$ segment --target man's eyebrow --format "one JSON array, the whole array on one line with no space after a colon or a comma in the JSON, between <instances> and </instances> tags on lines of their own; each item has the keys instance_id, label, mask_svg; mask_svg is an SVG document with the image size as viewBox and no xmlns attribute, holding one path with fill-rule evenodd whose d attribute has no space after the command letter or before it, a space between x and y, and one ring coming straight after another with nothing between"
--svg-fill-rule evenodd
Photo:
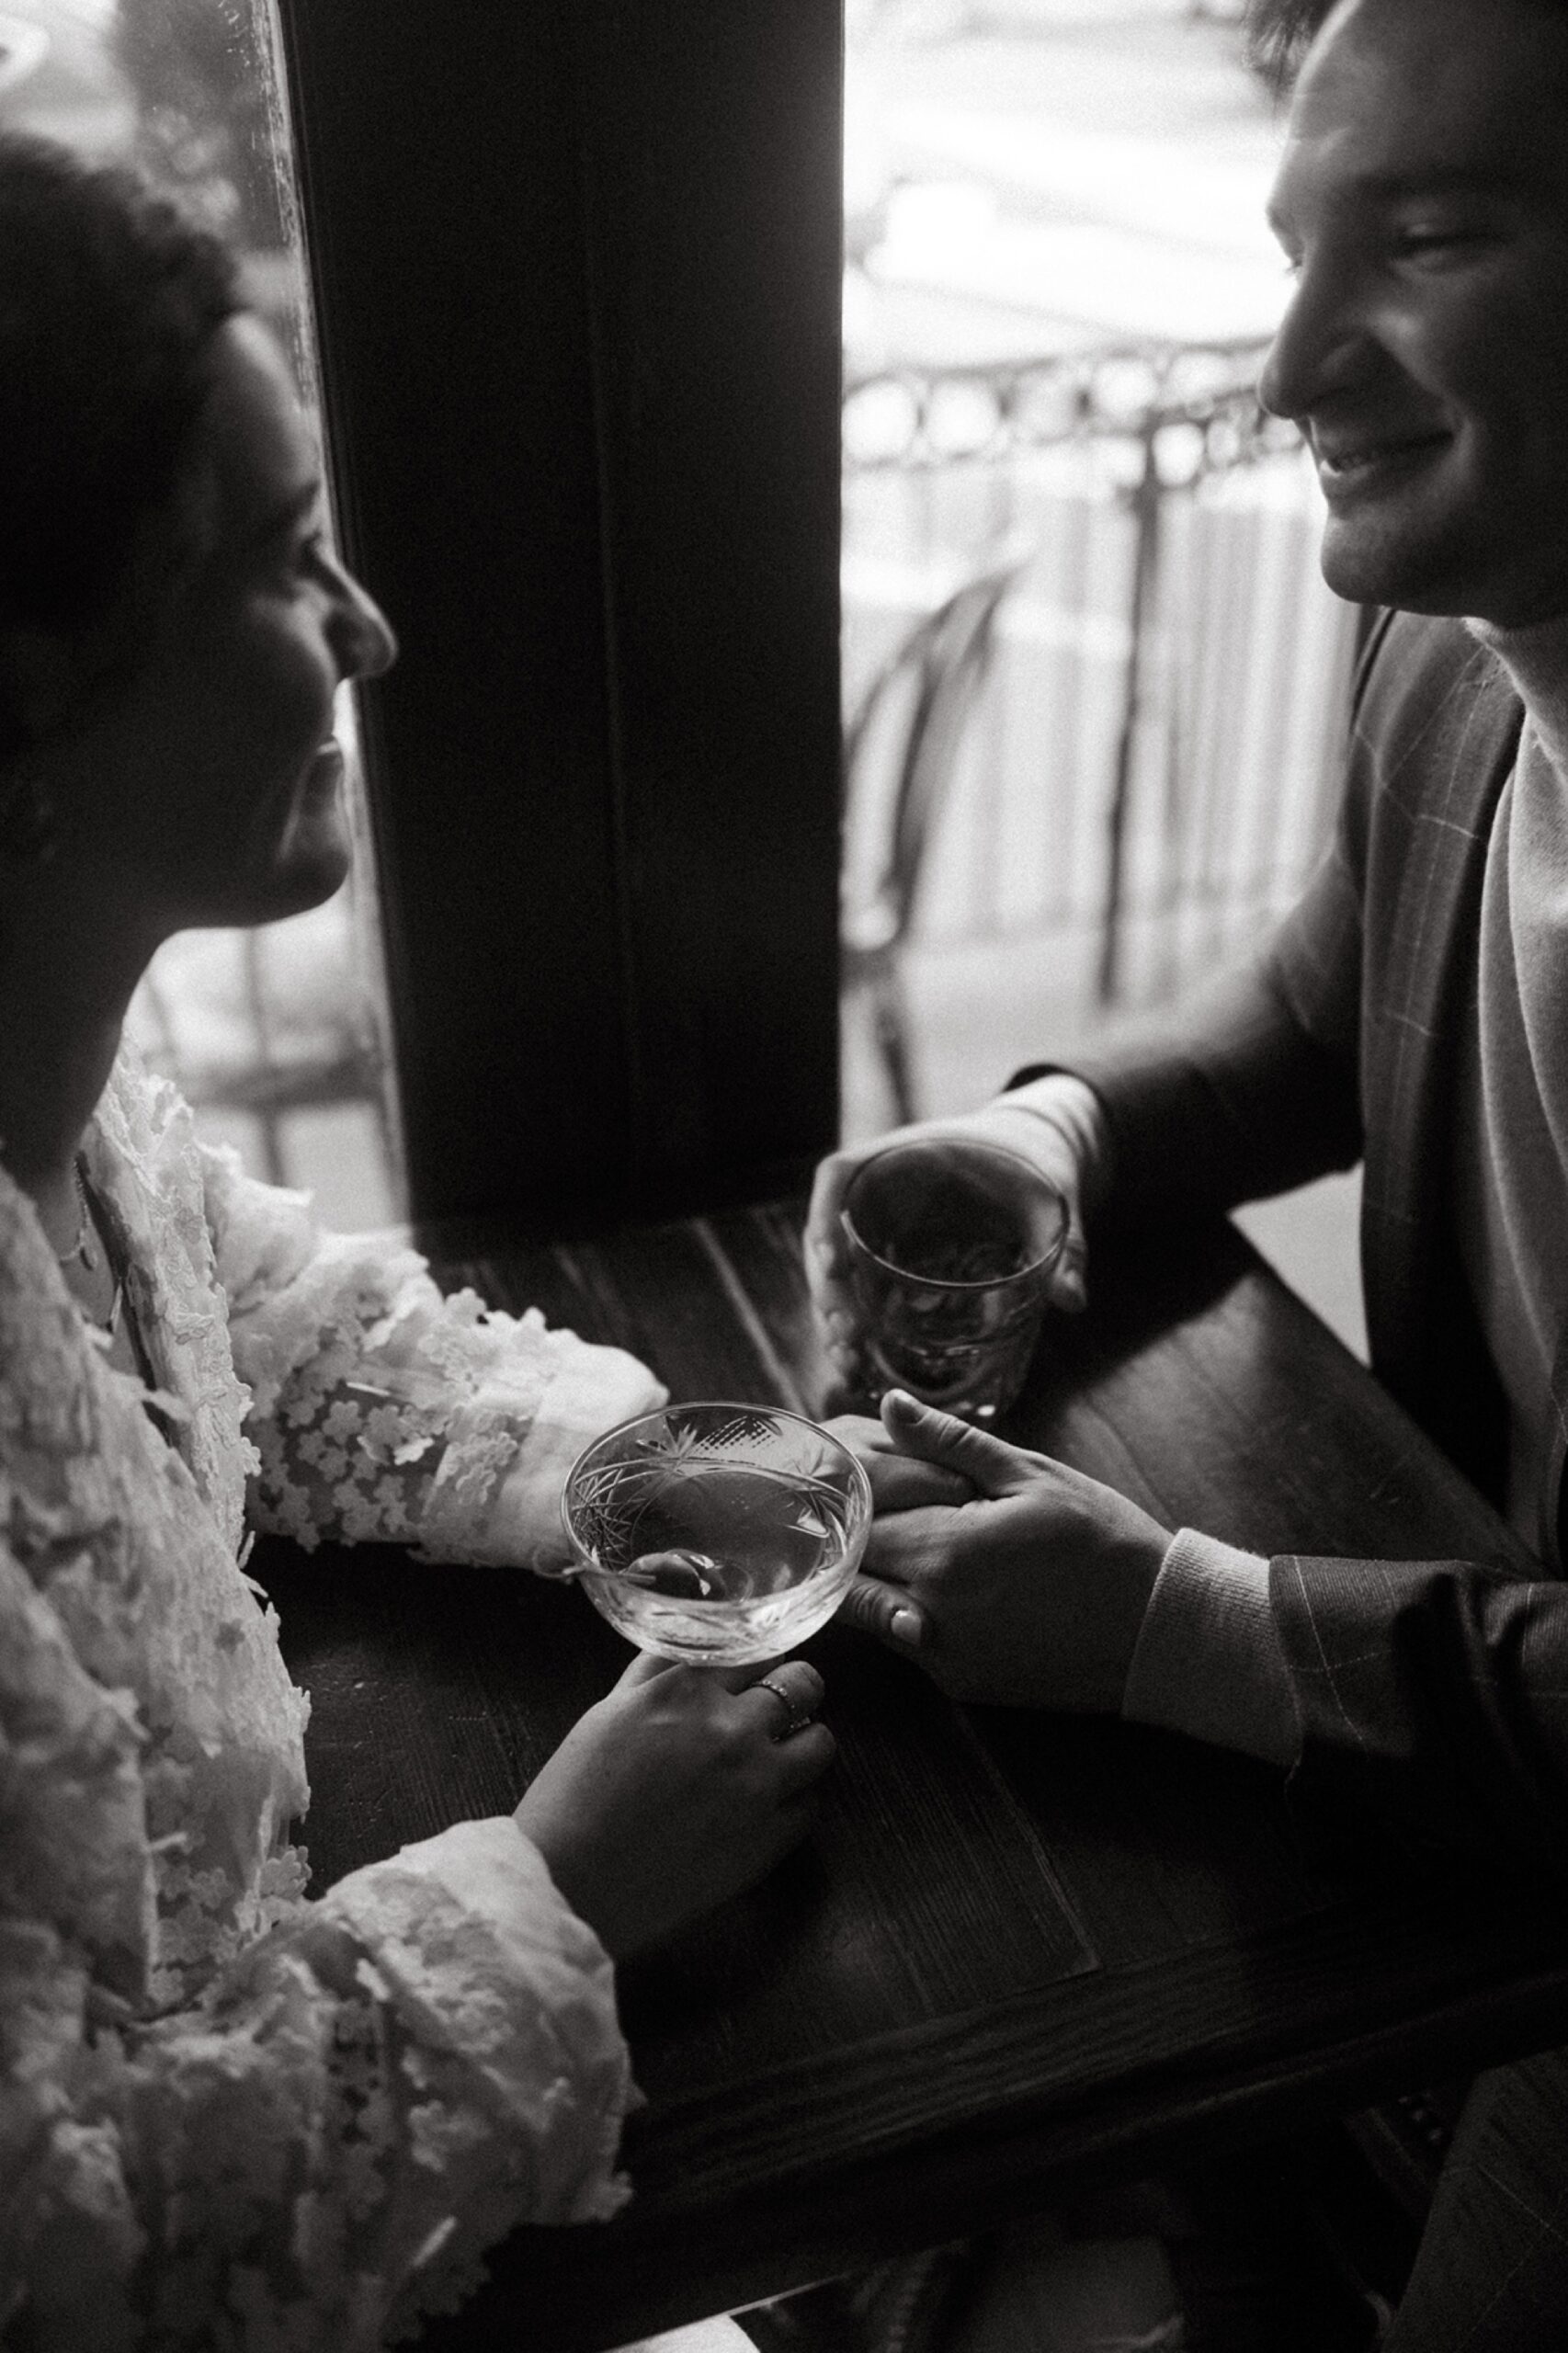
<instances>
[{"instance_id":1,"label":"man's eyebrow","mask_svg":"<svg viewBox=\"0 0 1568 2353\"><path fill-rule=\"evenodd\" d=\"M1371 173L1358 177L1354 184L1357 191L1390 200L1449 194L1491 195L1517 193L1521 184L1521 173L1502 165L1447 165L1394 173Z\"/></svg>"},{"instance_id":2,"label":"man's eyebrow","mask_svg":"<svg viewBox=\"0 0 1568 2353\"><path fill-rule=\"evenodd\" d=\"M1517 197L1523 184L1523 174L1501 165L1435 165L1429 168L1358 174L1333 192L1332 201L1336 209L1349 203L1368 201L1388 205L1449 196ZM1276 194L1266 206L1266 219L1272 233L1282 243L1288 240L1294 206Z\"/></svg>"}]
</instances>

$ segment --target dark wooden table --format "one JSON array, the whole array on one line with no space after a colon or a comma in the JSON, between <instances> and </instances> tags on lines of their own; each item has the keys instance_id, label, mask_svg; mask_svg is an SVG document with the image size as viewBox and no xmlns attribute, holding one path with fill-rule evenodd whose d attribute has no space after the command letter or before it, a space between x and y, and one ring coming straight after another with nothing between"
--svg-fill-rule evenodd
<instances>
[{"instance_id":1,"label":"dark wooden table","mask_svg":"<svg viewBox=\"0 0 1568 2353\"><path fill-rule=\"evenodd\" d=\"M493 2284L430 2345L582 2353L967 2232L1092 2180L1114 2177L1561 2039L1568 1949L1549 1904L1449 1869L1318 1877L1299 1854L1276 1774L1176 1739L1118 1725L949 1705L914 1669L840 1628L813 1641L842 1756L817 1828L766 1884L622 1977L623 2011L647 2100L624 2142L638 2196L614 2225L521 2233L492 2259ZM1089 1316L1055 1326L1007 1431L1127 1490L1170 1525L1191 1523L1249 1547L1419 1557L1469 1553L1528 1563L1506 1529L1229 1227L1099 1254ZM281 1608L285 1654L312 1695L310 1843L319 1884L460 1817L506 1812L562 1732L618 1674L627 1653L575 1591L496 1572L422 1566L383 1549L301 1558L275 1543L256 1557ZM440 1275L636 1350L680 1397L733 1397L820 1410L825 1387L798 1270L798 1212L778 1206L568 1246L444 1250Z\"/></svg>"}]
</instances>

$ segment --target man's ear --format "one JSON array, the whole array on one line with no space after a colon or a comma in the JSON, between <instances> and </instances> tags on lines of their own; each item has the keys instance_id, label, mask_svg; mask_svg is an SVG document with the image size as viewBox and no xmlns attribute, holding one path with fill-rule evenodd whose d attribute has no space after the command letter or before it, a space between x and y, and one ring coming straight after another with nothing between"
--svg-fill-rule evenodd
<instances>
[{"instance_id":1,"label":"man's ear","mask_svg":"<svg viewBox=\"0 0 1568 2353\"><path fill-rule=\"evenodd\" d=\"M58 633L23 627L0 631L0 733L18 747L38 745L62 726L81 699L85 685L83 649L74 640Z\"/></svg>"}]
</instances>

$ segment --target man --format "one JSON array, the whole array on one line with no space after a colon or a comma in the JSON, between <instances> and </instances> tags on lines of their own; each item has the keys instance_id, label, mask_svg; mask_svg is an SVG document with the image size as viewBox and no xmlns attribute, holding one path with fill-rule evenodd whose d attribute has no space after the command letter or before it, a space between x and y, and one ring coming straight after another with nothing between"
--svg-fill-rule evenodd
<instances>
[{"instance_id":1,"label":"man","mask_svg":"<svg viewBox=\"0 0 1568 2353\"><path fill-rule=\"evenodd\" d=\"M1328 505L1323 570L1338 594L1383 608L1358 683L1346 805L1333 855L1256 968L1226 983L1162 1046L1021 1077L999 1101L953 1125L1028 1150L1070 1196L1074 1232L1057 1301L1082 1304L1085 1222L1149 1210L1213 1211L1364 1158L1363 1271L1374 1370L1537 1546L1551 1577L1506 1583L1480 1563L1255 1560L1198 1532L1170 1533L1108 1488L903 1401L884 1408L888 1443L969 1476L974 1500L881 1518L852 1607L858 1620L964 1696L1121 1712L1254 1753L1291 1769L1297 1801L1335 1818L1354 1810L1559 1874L1568 1863L1568 1620L1562 1475L1568 1428L1568 0L1256 0L1259 32L1284 51L1310 34L1270 212L1297 284L1261 383L1265 404L1306 431ZM1568 2057L1559 2052L1483 2080L1470 2102L1391 2347L1568 2346ZM832 1345L855 1347L835 1218L852 1153L819 1171L807 1256Z\"/></svg>"}]
</instances>

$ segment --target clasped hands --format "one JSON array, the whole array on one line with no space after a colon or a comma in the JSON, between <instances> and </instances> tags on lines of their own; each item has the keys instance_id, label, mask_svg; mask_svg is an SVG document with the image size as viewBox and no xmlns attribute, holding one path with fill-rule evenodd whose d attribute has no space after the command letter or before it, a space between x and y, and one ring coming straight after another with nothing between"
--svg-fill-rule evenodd
<instances>
[{"instance_id":1,"label":"clasped hands","mask_svg":"<svg viewBox=\"0 0 1568 2353\"><path fill-rule=\"evenodd\" d=\"M861 1456L870 1478L877 1514L861 1568L840 1615L915 1661L953 1698L1075 1711L1118 1711L1145 1607L1170 1540L1169 1532L1122 1495L1051 1460L893 1393L884 1403L881 1422L845 1415L829 1426ZM815 1313L829 1358L851 1390L860 1376L863 1340L839 1215L849 1179L868 1154L905 1139L950 1137L1000 1145L1031 1163L1066 1202L1068 1238L1050 1280L1050 1306L1071 1315L1085 1305L1085 1216L1108 1177L1108 1145L1095 1099L1081 1081L1058 1073L973 1112L924 1123L830 1155L818 1168L806 1225L805 1263Z\"/></svg>"},{"instance_id":2,"label":"clasped hands","mask_svg":"<svg viewBox=\"0 0 1568 2353\"><path fill-rule=\"evenodd\" d=\"M877 1513L859 1573L841 1608L841 1617L920 1665L947 1694L957 1699L1078 1711L1118 1711L1147 1601L1171 1538L1169 1532L1121 1494L1044 1455L1025 1449L895 1392L884 1400L881 1422L846 1415L828 1426L860 1456L869 1476Z\"/></svg>"}]
</instances>

